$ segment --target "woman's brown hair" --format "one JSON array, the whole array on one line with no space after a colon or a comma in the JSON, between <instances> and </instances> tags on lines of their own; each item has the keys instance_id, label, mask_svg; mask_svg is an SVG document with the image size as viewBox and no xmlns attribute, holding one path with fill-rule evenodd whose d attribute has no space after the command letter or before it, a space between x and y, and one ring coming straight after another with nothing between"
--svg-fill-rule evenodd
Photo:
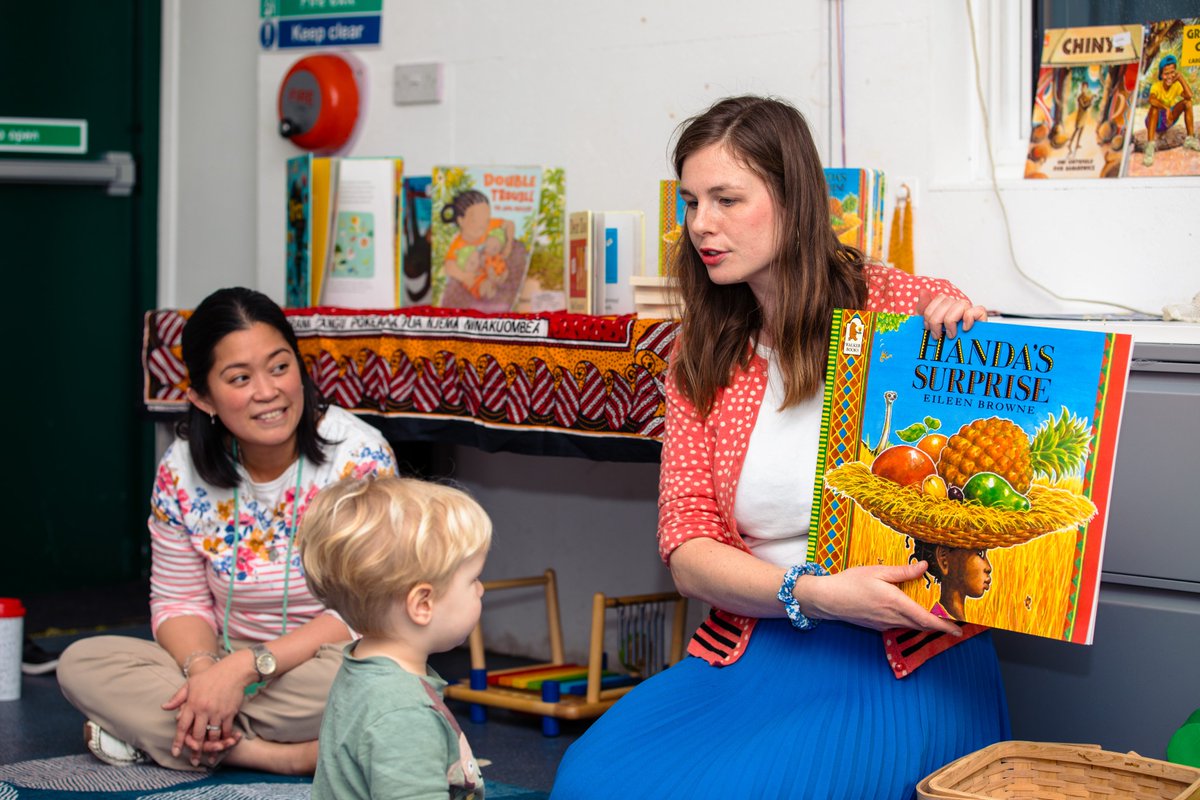
<instances>
[{"instance_id":1,"label":"woman's brown hair","mask_svg":"<svg viewBox=\"0 0 1200 800\"><path fill-rule=\"evenodd\" d=\"M707 269L690 241L687 221L670 260L672 274L678 278L680 298L684 307L678 346L670 361L676 387L704 416L710 411L720 389L728 385L735 367L746 368L752 356L751 344L765 328L779 361L785 384L784 408L797 404L814 394L823 379L833 308L863 306L867 295L862 253L837 241L830 223L827 188L822 165L805 118L792 105L774 98L746 96L721 99L706 111L682 123L672 160L680 178L685 160L694 153L711 145L721 145L766 183L776 207L776 229L763 234L778 236L775 255L767 269L776 296L771 319L766 320L748 284L718 285L709 279Z\"/></svg>"}]
</instances>

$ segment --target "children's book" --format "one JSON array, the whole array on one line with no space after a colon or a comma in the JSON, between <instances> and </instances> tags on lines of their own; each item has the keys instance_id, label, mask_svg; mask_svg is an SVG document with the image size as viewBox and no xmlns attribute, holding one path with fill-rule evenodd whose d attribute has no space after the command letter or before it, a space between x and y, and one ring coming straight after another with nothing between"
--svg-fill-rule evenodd
<instances>
[{"instance_id":1,"label":"children's book","mask_svg":"<svg viewBox=\"0 0 1200 800\"><path fill-rule=\"evenodd\" d=\"M584 210L569 213L567 289L567 310L572 313L581 314L595 314L593 302L593 277L596 263L603 263L603 250L599 251L599 259L597 255L599 238L594 233L594 214L590 211Z\"/></svg>"},{"instance_id":2,"label":"children's book","mask_svg":"<svg viewBox=\"0 0 1200 800\"><path fill-rule=\"evenodd\" d=\"M433 200L432 211L432 300L436 306L473 309L486 312L513 311L525 280L537 231L544 169L540 166L462 166L435 166L432 173Z\"/></svg>"},{"instance_id":3,"label":"children's book","mask_svg":"<svg viewBox=\"0 0 1200 800\"><path fill-rule=\"evenodd\" d=\"M1136 84L1142 45L1141 25L1123 25L1049 29L1044 32L1039 74L1034 98L1025 172L1025 178L1114 178L1120 175L1123 155L1127 146L1133 89Z\"/></svg>"},{"instance_id":4,"label":"children's book","mask_svg":"<svg viewBox=\"0 0 1200 800\"><path fill-rule=\"evenodd\" d=\"M383 309L397 307L400 285L400 242L397 228L402 216L400 206L403 193L403 160L398 158L348 158L339 160L331 257L323 283L321 304L338 307Z\"/></svg>"},{"instance_id":5,"label":"children's book","mask_svg":"<svg viewBox=\"0 0 1200 800\"><path fill-rule=\"evenodd\" d=\"M534 313L566 310L567 306L565 279L566 275L566 200L565 171L560 168L546 168L542 175L542 189L537 213L536 228L529 267L514 310L524 313Z\"/></svg>"},{"instance_id":6,"label":"children's book","mask_svg":"<svg viewBox=\"0 0 1200 800\"><path fill-rule=\"evenodd\" d=\"M640 211L605 211L604 216L605 246L605 259L602 313L606 315L632 314L635 310L633 276L643 274L644 262L644 213Z\"/></svg>"},{"instance_id":7,"label":"children's book","mask_svg":"<svg viewBox=\"0 0 1200 800\"><path fill-rule=\"evenodd\" d=\"M402 229L402 286L400 307L408 307L430 304L432 296L431 257L431 178L427 176L410 176L403 179L404 193L402 205L403 222Z\"/></svg>"},{"instance_id":8,"label":"children's book","mask_svg":"<svg viewBox=\"0 0 1200 800\"><path fill-rule=\"evenodd\" d=\"M1200 97L1200 17L1155 21L1144 26L1140 76L1134 101L1131 144L1126 153L1124 175L1137 177L1150 176L1200 175L1200 137L1196 134L1200 116L1196 107Z\"/></svg>"},{"instance_id":9,"label":"children's book","mask_svg":"<svg viewBox=\"0 0 1200 800\"><path fill-rule=\"evenodd\" d=\"M824 170L829 193L830 222L839 241L856 248L871 259L882 260L882 237L876 235L875 230L881 224L883 196L883 172L879 170L854 168L828 168Z\"/></svg>"},{"instance_id":10,"label":"children's book","mask_svg":"<svg viewBox=\"0 0 1200 800\"><path fill-rule=\"evenodd\" d=\"M686 210L686 204L678 192L678 180L661 180L660 186L659 218L660 222L658 242L658 276L664 276L668 274L669 261L674 248L678 246L683 233Z\"/></svg>"},{"instance_id":11,"label":"children's book","mask_svg":"<svg viewBox=\"0 0 1200 800\"><path fill-rule=\"evenodd\" d=\"M290 308L309 307L318 303L327 255L333 191L332 182L337 160L305 154L287 160L287 256L285 306Z\"/></svg>"},{"instance_id":12,"label":"children's book","mask_svg":"<svg viewBox=\"0 0 1200 800\"><path fill-rule=\"evenodd\" d=\"M885 173L881 170L876 169L872 171L872 190L871 244L869 256L872 260L878 262L883 262L883 247L884 209L886 198L886 180Z\"/></svg>"},{"instance_id":13,"label":"children's book","mask_svg":"<svg viewBox=\"0 0 1200 800\"><path fill-rule=\"evenodd\" d=\"M833 572L860 565L929 563L925 575L900 587L924 607L943 617L1078 643L1092 642L1115 454L1132 344L1129 335L982 321L952 339L931 339L919 316L836 310L829 349L808 558Z\"/></svg>"}]
</instances>

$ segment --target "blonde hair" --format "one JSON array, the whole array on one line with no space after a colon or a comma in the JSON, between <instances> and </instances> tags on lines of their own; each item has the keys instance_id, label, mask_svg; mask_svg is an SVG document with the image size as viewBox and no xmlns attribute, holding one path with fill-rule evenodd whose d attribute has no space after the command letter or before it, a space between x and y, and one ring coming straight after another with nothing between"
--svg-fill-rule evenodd
<instances>
[{"instance_id":1,"label":"blonde hair","mask_svg":"<svg viewBox=\"0 0 1200 800\"><path fill-rule=\"evenodd\" d=\"M345 478L321 490L306 511L296 536L307 583L312 593L328 607L340 613L350 627L363 634L387 634L386 618L394 600L405 596L418 583L429 582L439 592L463 561L489 549L493 527L485 511L464 491L445 485L407 478L374 476L362 479Z\"/></svg>"}]
</instances>

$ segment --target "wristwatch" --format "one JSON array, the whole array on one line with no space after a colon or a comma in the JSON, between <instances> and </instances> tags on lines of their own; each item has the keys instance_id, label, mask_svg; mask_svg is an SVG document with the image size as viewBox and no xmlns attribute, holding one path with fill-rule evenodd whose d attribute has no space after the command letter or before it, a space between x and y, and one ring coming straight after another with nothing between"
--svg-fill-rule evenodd
<instances>
[{"instance_id":1,"label":"wristwatch","mask_svg":"<svg viewBox=\"0 0 1200 800\"><path fill-rule=\"evenodd\" d=\"M277 662L275 656L267 647L264 643L259 643L254 645L251 649L254 659L255 668L258 674L259 681L264 681L273 676L277 668Z\"/></svg>"}]
</instances>

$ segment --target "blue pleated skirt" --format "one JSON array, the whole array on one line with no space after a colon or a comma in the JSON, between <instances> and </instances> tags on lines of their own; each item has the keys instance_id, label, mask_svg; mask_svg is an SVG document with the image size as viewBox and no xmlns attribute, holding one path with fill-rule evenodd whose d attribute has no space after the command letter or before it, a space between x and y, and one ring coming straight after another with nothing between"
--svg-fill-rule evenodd
<instances>
[{"instance_id":1,"label":"blue pleated skirt","mask_svg":"<svg viewBox=\"0 0 1200 800\"><path fill-rule=\"evenodd\" d=\"M692 656L640 685L595 722L562 758L552 795L553 800L661 798L811 798L823 800L906 800L915 796L915 782L953 759L1011 736L1000 670L989 633L983 633L938 655L904 679L896 679L888 666L879 632L828 620L813 632L796 632L785 619L759 621L743 657L728 667L714 667Z\"/></svg>"}]
</instances>

